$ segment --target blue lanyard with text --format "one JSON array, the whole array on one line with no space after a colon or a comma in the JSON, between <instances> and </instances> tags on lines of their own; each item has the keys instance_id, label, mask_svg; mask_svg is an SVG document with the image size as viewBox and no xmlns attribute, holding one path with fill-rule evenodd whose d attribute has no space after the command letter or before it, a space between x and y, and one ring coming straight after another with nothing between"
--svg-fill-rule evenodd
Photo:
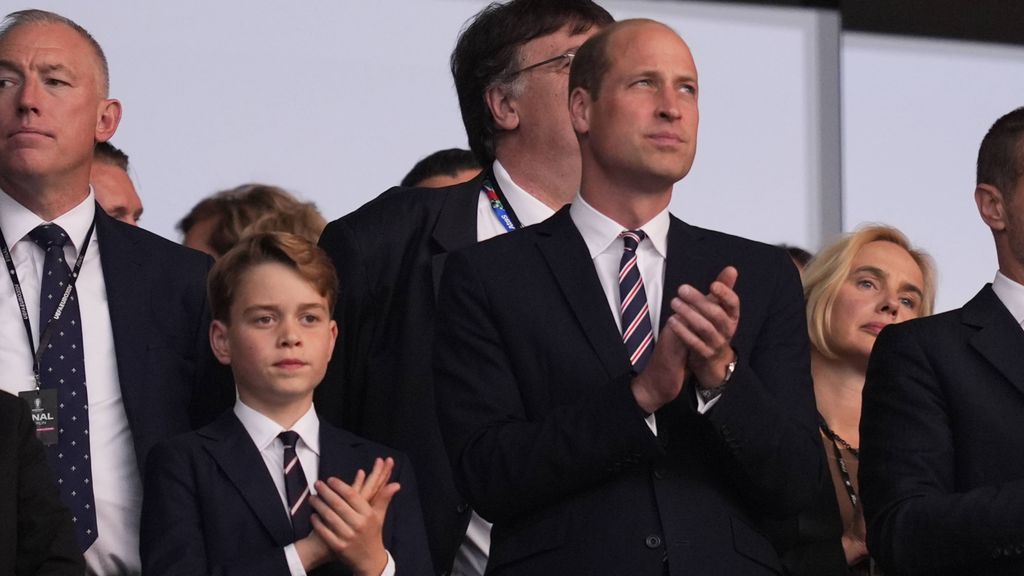
<instances>
[{"instance_id":1,"label":"blue lanyard with text","mask_svg":"<svg viewBox=\"0 0 1024 576\"><path fill-rule=\"evenodd\" d=\"M41 334L38 349L35 345L32 335L31 323L22 289L11 254L1 229L0 232L0 250L12 281L27 335L29 347L33 358L33 373L37 391L40 387L40 367L42 354L46 347L63 312L65 306L75 286L84 261L85 254L93 233L96 221L95 216L86 235L69 280L52 318L48 321Z\"/></svg>"},{"instance_id":2,"label":"blue lanyard with text","mask_svg":"<svg viewBox=\"0 0 1024 576\"><path fill-rule=\"evenodd\" d=\"M482 186L481 191L488 200L495 215L504 228L506 232L513 232L517 227L517 222L513 220L514 216L505 208L505 204L495 188L489 179L484 179Z\"/></svg>"}]
</instances>

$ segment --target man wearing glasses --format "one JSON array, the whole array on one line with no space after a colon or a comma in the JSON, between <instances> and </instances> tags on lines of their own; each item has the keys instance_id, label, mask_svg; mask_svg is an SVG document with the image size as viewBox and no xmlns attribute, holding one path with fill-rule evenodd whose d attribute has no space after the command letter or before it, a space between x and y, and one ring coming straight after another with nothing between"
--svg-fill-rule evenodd
<instances>
[{"instance_id":1,"label":"man wearing glasses","mask_svg":"<svg viewBox=\"0 0 1024 576\"><path fill-rule=\"evenodd\" d=\"M513 0L507 3L493 3L476 15L461 34L450 61L469 144L485 171L467 183L435 190L391 189L356 211L329 224L319 241L336 265L342 288L335 314L340 327L337 348L323 384L317 390L316 404L329 420L356 433L407 452L416 468L433 559L437 573L483 574L490 545L490 526L472 512L456 490L437 424L432 375L432 357L435 305L442 268L448 252L542 221L573 199L580 184L580 151L566 111L569 69L573 54L586 39L614 20L607 11L589 0Z\"/></svg>"}]
</instances>

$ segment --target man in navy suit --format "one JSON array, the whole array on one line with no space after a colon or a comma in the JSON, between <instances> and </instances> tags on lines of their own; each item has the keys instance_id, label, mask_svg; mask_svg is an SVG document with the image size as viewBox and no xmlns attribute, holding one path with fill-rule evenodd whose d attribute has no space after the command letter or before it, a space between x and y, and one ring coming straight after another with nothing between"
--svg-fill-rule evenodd
<instances>
[{"instance_id":1,"label":"man in navy suit","mask_svg":"<svg viewBox=\"0 0 1024 576\"><path fill-rule=\"evenodd\" d=\"M233 408L209 426L158 445L148 459L142 529L142 556L145 574L353 574L359 576L428 575L432 570L411 466L397 453L319 421L312 402L313 390L322 380L339 329L331 317L338 282L329 259L312 243L292 234L274 233L247 237L218 261L210 275L209 293L214 320L210 329L212 348L220 361L231 366L239 396ZM399 482L388 482L393 472Z\"/></svg>"},{"instance_id":2,"label":"man in navy suit","mask_svg":"<svg viewBox=\"0 0 1024 576\"><path fill-rule=\"evenodd\" d=\"M799 278L785 251L687 224L667 212L674 184L689 172L696 150L698 78L688 47L676 33L660 23L644 20L615 23L592 37L577 51L570 76L569 114L581 145L582 179L578 198L544 223L450 254L440 288L435 377L440 423L458 486L482 516L494 523L489 574L753 575L781 573L778 557L758 528L766 517L795 512L808 503L823 475L809 371L809 355Z\"/></svg>"},{"instance_id":3,"label":"man in navy suit","mask_svg":"<svg viewBox=\"0 0 1024 576\"><path fill-rule=\"evenodd\" d=\"M888 327L882 331L872 351L863 395L860 476L869 550L887 574L952 574L995 575L1024 573L1024 463L1019 456L1024 450L1024 362L1020 361L1024 345L1024 126L1024 107L998 118L982 141L978 155L975 198L979 214L993 234L999 267L994 279L960 309Z\"/></svg>"},{"instance_id":4,"label":"man in navy suit","mask_svg":"<svg viewBox=\"0 0 1024 576\"><path fill-rule=\"evenodd\" d=\"M46 409L59 420L59 438L47 448L52 464L68 462L73 451L77 488L69 492L62 482L62 495L74 515L89 571L104 574L139 572L138 533L142 493L140 467L149 448L158 440L208 422L231 403L230 378L217 368L206 340L205 276L211 260L140 229L113 220L97 207L89 182L94 146L114 135L121 116L121 103L108 97L108 72L102 49L86 31L63 16L35 9L9 14L0 25L0 228L13 265L0 285L0 361L6 373L1 386L7 391L44 398L54 389L59 399ZM47 377L49 370L41 363L40 391L36 390L33 351L50 324L53 345L67 333L85 369L73 368L83 388L69 391ZM82 255L79 273L67 300L79 303L79 319L63 314L41 318L42 289L48 285L44 272L52 258L69 273ZM67 242L44 250L35 233L44 230L58 231ZM70 422L79 423L80 436L70 440L65 430Z\"/></svg>"},{"instance_id":5,"label":"man in navy suit","mask_svg":"<svg viewBox=\"0 0 1024 576\"><path fill-rule=\"evenodd\" d=\"M515 229L542 221L571 200L579 186L579 152L566 110L569 63L578 46L613 18L592 0L516 0L488 5L465 28L452 55L452 71L470 147L485 171L467 183L440 189L391 189L352 213L328 224L319 242L333 260L343 283L336 315L342 330L324 385L317 389L317 404L335 424L408 453L416 467L436 572L467 576L482 574L488 557L489 527L456 491L436 420L431 362L437 288L448 252Z\"/></svg>"}]
</instances>

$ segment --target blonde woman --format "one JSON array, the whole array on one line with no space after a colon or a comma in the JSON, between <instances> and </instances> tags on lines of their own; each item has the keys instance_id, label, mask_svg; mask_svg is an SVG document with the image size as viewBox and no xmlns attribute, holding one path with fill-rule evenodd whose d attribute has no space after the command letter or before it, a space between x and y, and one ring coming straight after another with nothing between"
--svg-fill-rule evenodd
<instances>
[{"instance_id":1,"label":"blonde woman","mask_svg":"<svg viewBox=\"0 0 1024 576\"><path fill-rule=\"evenodd\" d=\"M821 433L830 475L815 506L789 525L789 543L783 546L783 560L789 574L822 576L875 573L866 546L863 512L860 507L857 476L861 398L869 356L878 333L888 325L931 314L934 306L935 272L931 257L911 245L905 235L895 228L871 224L845 236L819 253L806 267L803 277L811 351L811 365Z\"/></svg>"}]
</instances>

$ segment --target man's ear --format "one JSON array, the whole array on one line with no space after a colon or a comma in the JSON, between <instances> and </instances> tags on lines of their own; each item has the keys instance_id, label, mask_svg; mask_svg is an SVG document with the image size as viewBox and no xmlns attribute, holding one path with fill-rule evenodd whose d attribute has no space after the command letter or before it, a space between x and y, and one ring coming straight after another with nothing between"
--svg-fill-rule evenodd
<instances>
[{"instance_id":1,"label":"man's ear","mask_svg":"<svg viewBox=\"0 0 1024 576\"><path fill-rule=\"evenodd\" d=\"M122 107L120 102L115 99L103 99L99 105L95 135L96 142L104 142L109 140L114 134L119 124L122 114Z\"/></svg>"},{"instance_id":2,"label":"man's ear","mask_svg":"<svg viewBox=\"0 0 1024 576\"><path fill-rule=\"evenodd\" d=\"M585 135L589 133L589 120L592 104L593 102L588 91L581 87L576 87L571 93L569 99L569 112L572 125L575 132L579 135Z\"/></svg>"},{"instance_id":3,"label":"man's ear","mask_svg":"<svg viewBox=\"0 0 1024 576\"><path fill-rule=\"evenodd\" d=\"M987 226L994 232L1003 231L1006 226L1006 220L1007 208L1005 204L1006 200L1000 190L994 186L987 184L978 184L975 191L975 200L980 216Z\"/></svg>"},{"instance_id":4,"label":"man's ear","mask_svg":"<svg viewBox=\"0 0 1024 576\"><path fill-rule=\"evenodd\" d=\"M330 334L330 352L328 356L328 361L332 358L336 343L336 340L338 336L338 325L336 321L332 319L329 324Z\"/></svg>"},{"instance_id":5,"label":"man's ear","mask_svg":"<svg viewBox=\"0 0 1024 576\"><path fill-rule=\"evenodd\" d=\"M209 334L210 346L216 358L223 364L230 365L231 359L227 325L223 322L219 320L213 320L210 325Z\"/></svg>"},{"instance_id":6,"label":"man's ear","mask_svg":"<svg viewBox=\"0 0 1024 576\"><path fill-rule=\"evenodd\" d=\"M520 121L518 114L517 102L510 92L508 85L499 84L490 87L485 92L485 101L497 128L504 131L515 130L518 126Z\"/></svg>"}]
</instances>

